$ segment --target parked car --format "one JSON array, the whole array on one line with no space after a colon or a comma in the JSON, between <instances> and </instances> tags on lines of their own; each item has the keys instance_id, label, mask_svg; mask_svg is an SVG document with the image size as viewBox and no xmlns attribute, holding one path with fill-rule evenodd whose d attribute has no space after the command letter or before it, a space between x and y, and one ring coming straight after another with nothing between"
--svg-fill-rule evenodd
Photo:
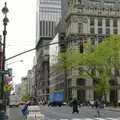
<instances>
[{"instance_id":1,"label":"parked car","mask_svg":"<svg viewBox=\"0 0 120 120\"><path fill-rule=\"evenodd\" d=\"M49 101L48 106L58 106L60 107L64 104L62 102L56 101L52 101L54 102L50 102Z\"/></svg>"},{"instance_id":2,"label":"parked car","mask_svg":"<svg viewBox=\"0 0 120 120\"><path fill-rule=\"evenodd\" d=\"M11 94L9 100L9 107L18 107L19 105L19 97L15 94Z\"/></svg>"}]
</instances>

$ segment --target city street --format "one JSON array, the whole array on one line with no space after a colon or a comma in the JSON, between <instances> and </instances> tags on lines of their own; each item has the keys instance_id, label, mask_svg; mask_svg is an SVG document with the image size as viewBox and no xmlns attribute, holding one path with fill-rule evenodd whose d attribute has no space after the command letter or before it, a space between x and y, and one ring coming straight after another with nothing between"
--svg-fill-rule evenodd
<instances>
[{"instance_id":1,"label":"city street","mask_svg":"<svg viewBox=\"0 0 120 120\"><path fill-rule=\"evenodd\" d=\"M86 118L92 118L90 119L96 118L96 114L97 114L95 109L93 109L89 107L81 107L79 110L79 114L75 113L76 114L72 114L72 108L70 107L52 107L42 106L41 109L41 114L42 112L45 116L45 120L56 120L65 119L72 120L70 119L81 118L79 119ZM120 111L114 111L103 109L101 109L101 118L107 119L108 118L115 118L119 119L118 118L120 119Z\"/></svg>"},{"instance_id":2,"label":"city street","mask_svg":"<svg viewBox=\"0 0 120 120\"><path fill-rule=\"evenodd\" d=\"M14 107L12 108L8 108L8 112L9 118L8 120L21 120L21 116L22 116L20 111L21 109L21 107Z\"/></svg>"},{"instance_id":3,"label":"city street","mask_svg":"<svg viewBox=\"0 0 120 120\"><path fill-rule=\"evenodd\" d=\"M79 119L83 120L81 119L87 120L88 117L89 119L90 120L96 120L97 117L96 116L97 112L96 114L96 110L89 107L83 107L79 108L79 114L76 113L72 114L72 108L70 107L55 107L41 106L40 110L41 108L40 112L45 115L45 120L76 120L74 119L79 120ZM120 118L120 111L113 110L109 109L109 111L106 107L106 109L101 109L101 118L105 118L102 120L119 120ZM20 111L21 107L15 108L17 107L12 107L14 108L10 108L8 109L9 119L7 120L21 120L21 113Z\"/></svg>"}]
</instances>

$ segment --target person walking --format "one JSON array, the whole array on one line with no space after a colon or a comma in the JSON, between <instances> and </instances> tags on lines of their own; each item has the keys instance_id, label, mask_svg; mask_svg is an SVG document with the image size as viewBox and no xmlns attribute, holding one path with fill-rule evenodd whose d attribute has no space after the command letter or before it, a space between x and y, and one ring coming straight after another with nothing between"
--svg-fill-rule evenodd
<instances>
[{"instance_id":1,"label":"person walking","mask_svg":"<svg viewBox=\"0 0 120 120\"><path fill-rule=\"evenodd\" d=\"M22 114L22 118L23 120L27 120L28 108L28 106L32 103L29 101L27 101L24 105L22 109L21 110Z\"/></svg>"},{"instance_id":2,"label":"person walking","mask_svg":"<svg viewBox=\"0 0 120 120\"><path fill-rule=\"evenodd\" d=\"M72 105L73 109L72 113L76 113L75 112L79 113L78 107L78 103L77 99L75 99L72 101Z\"/></svg>"},{"instance_id":3,"label":"person walking","mask_svg":"<svg viewBox=\"0 0 120 120\"><path fill-rule=\"evenodd\" d=\"M101 117L100 112L100 102L101 101L97 100L95 101L95 105L97 113L97 117Z\"/></svg>"}]
</instances>

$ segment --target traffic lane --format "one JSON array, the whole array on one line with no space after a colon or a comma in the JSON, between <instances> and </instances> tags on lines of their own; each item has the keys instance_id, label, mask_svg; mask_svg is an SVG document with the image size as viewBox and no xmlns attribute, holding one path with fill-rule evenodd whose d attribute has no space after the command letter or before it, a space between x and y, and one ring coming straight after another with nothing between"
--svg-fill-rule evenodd
<instances>
[{"instance_id":1,"label":"traffic lane","mask_svg":"<svg viewBox=\"0 0 120 120\"><path fill-rule=\"evenodd\" d=\"M90 109L88 113L88 109L87 111L83 109L79 109L79 114L75 113L73 115L72 110L72 108L70 107L50 107L44 106L42 107L41 108L41 113L45 115L45 120L55 120L66 119L81 118L94 118L94 117L96 114L96 112Z\"/></svg>"},{"instance_id":2,"label":"traffic lane","mask_svg":"<svg viewBox=\"0 0 120 120\"><path fill-rule=\"evenodd\" d=\"M87 107L83 107L79 108L79 114L72 114L72 108L70 107L52 107L42 106L41 109L41 113L44 114L46 119L44 120L52 119L50 120L54 119L59 120L63 118L65 119L78 118L94 118L97 116L97 112L96 109L89 108ZM120 118L120 116L119 112L115 111L110 111L103 109L100 110L101 116L103 118Z\"/></svg>"},{"instance_id":3,"label":"traffic lane","mask_svg":"<svg viewBox=\"0 0 120 120\"><path fill-rule=\"evenodd\" d=\"M9 120L21 120L22 116L21 111L21 106L17 107L15 107L9 108Z\"/></svg>"}]
</instances>

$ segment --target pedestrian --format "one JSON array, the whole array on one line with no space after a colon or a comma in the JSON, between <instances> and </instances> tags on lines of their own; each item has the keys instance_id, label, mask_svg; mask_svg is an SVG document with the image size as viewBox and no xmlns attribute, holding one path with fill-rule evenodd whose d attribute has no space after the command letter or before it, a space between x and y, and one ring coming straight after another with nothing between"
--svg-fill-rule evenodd
<instances>
[{"instance_id":1,"label":"pedestrian","mask_svg":"<svg viewBox=\"0 0 120 120\"><path fill-rule=\"evenodd\" d=\"M78 107L78 103L77 99L73 99L72 104L73 109L72 113L76 113L75 112L79 113Z\"/></svg>"},{"instance_id":2,"label":"pedestrian","mask_svg":"<svg viewBox=\"0 0 120 120\"><path fill-rule=\"evenodd\" d=\"M95 105L97 113L97 117L98 117L102 116L100 114L100 102L101 101L97 100L95 101Z\"/></svg>"},{"instance_id":3,"label":"pedestrian","mask_svg":"<svg viewBox=\"0 0 120 120\"><path fill-rule=\"evenodd\" d=\"M28 105L29 106L31 102L29 101L27 101L23 106L23 108L21 110L23 117L22 115L23 120L27 120L28 109Z\"/></svg>"},{"instance_id":4,"label":"pedestrian","mask_svg":"<svg viewBox=\"0 0 120 120\"><path fill-rule=\"evenodd\" d=\"M89 100L91 101L89 102L92 108L94 107L94 101L93 100Z\"/></svg>"}]
</instances>

